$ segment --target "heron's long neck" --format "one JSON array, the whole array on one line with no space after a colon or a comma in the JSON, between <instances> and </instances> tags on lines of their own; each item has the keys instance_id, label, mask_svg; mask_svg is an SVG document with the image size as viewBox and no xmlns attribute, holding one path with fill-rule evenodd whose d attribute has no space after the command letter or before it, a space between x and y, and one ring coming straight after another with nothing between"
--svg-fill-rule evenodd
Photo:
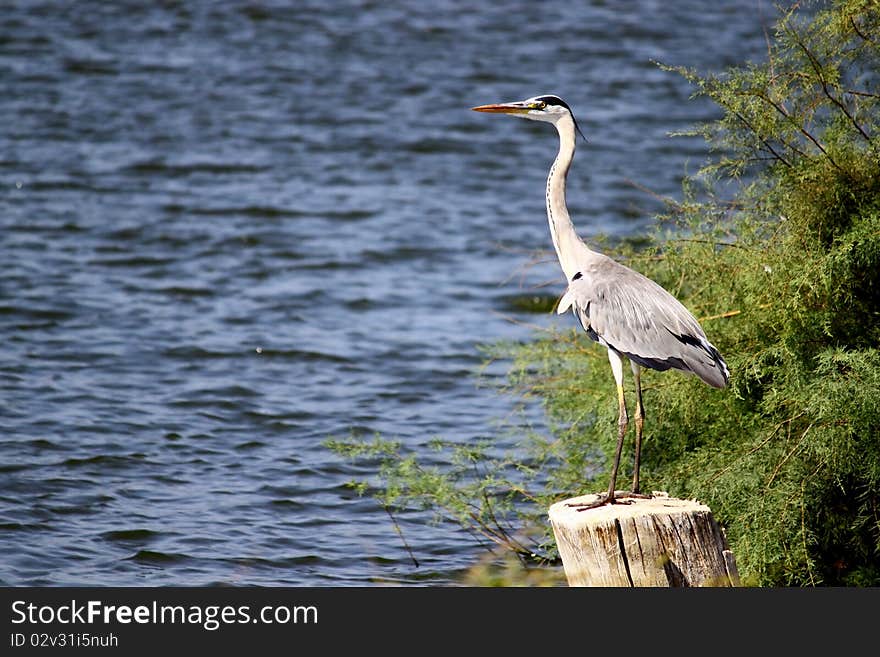
<instances>
[{"instance_id":1,"label":"heron's long neck","mask_svg":"<svg viewBox=\"0 0 880 657\"><path fill-rule=\"evenodd\" d=\"M546 196L547 212L551 236L559 261L568 281L577 273L577 255L583 251L588 249L578 236L568 213L565 197L565 185L566 177L572 162L575 150L575 128L572 118L567 116L556 122L560 140L559 152L550 170L547 181Z\"/></svg>"}]
</instances>

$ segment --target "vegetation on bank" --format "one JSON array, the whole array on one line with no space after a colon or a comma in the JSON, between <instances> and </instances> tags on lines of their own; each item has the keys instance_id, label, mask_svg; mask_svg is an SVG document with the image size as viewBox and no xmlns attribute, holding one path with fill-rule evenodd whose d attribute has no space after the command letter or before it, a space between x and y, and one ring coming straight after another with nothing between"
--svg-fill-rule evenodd
<instances>
[{"instance_id":1,"label":"vegetation on bank","mask_svg":"<svg viewBox=\"0 0 880 657\"><path fill-rule=\"evenodd\" d=\"M696 128L715 149L711 163L685 184L684 202L670 202L651 244L635 250L622 245L614 255L660 283L692 310L726 359L732 373L730 387L721 392L680 374L648 372L643 377L647 415L641 473L642 488L705 501L725 528L745 583L756 585L880 585L880 132L880 3L869 0L839 0L802 12L798 7L782 14L768 42L768 59L707 77L688 69L675 69L693 83L696 95L712 99L723 111L722 119ZM377 458L382 487L373 491L389 509L419 504L458 521L529 560L554 559L555 549L545 516L548 505L565 496L604 488L614 445L617 403L604 349L588 341L572 322L572 329L522 345L495 346L492 357L511 358L510 385L544 400L554 435L524 437L515 453L501 454L491 445L436 444L451 464L443 468L425 466L425 457L386 440L334 442L338 451ZM744 178L732 200L715 193ZM624 483L631 460L622 464ZM624 450L631 458L631 436Z\"/></svg>"}]
</instances>

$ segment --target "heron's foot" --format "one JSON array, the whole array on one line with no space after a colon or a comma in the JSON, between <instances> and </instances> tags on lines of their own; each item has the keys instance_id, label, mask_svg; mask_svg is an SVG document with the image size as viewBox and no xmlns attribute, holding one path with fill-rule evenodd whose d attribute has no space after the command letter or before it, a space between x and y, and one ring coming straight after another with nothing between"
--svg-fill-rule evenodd
<instances>
[{"instance_id":1,"label":"heron's foot","mask_svg":"<svg viewBox=\"0 0 880 657\"><path fill-rule=\"evenodd\" d=\"M617 493L616 492L616 496L619 495L625 498L646 499L652 499L654 496L651 494L645 494L634 491L629 491L631 492Z\"/></svg>"},{"instance_id":2,"label":"heron's foot","mask_svg":"<svg viewBox=\"0 0 880 657\"><path fill-rule=\"evenodd\" d=\"M579 512L600 507L608 504L612 504L617 502L616 496L610 499L607 493L601 493L595 501L587 503L567 503L566 506L577 509Z\"/></svg>"},{"instance_id":3,"label":"heron's foot","mask_svg":"<svg viewBox=\"0 0 880 657\"><path fill-rule=\"evenodd\" d=\"M609 504L631 504L633 499L651 499L653 495L627 491L615 491L614 495L610 498L608 493L604 493L598 494L598 498L594 502L574 503L568 503L565 505L574 508L579 512L600 507Z\"/></svg>"}]
</instances>

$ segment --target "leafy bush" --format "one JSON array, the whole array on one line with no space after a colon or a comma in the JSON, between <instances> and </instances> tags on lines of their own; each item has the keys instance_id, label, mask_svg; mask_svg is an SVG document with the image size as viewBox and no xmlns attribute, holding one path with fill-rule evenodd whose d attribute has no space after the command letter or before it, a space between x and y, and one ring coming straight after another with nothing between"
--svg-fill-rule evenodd
<instances>
[{"instance_id":1,"label":"leafy bush","mask_svg":"<svg viewBox=\"0 0 880 657\"><path fill-rule=\"evenodd\" d=\"M707 502L725 529L745 582L754 585L880 585L880 200L880 5L869 0L840 0L805 17L798 8L780 16L766 61L706 77L687 69L675 69L724 110L722 119L694 129L715 147L713 161L685 185L684 202L671 204L659 222L654 245L636 251L623 245L614 255L662 284L694 312L731 367L731 388L718 392L692 377L647 371L643 378L647 414L641 486ZM335 445L348 453L383 452L381 472L385 486L378 494L390 506L420 502L531 559L552 559L555 555L545 508L562 497L604 488L615 442L616 394L604 351L574 329L523 345L497 346L491 356L513 357L510 385L543 399L555 432L551 439L527 436L516 454L498 456L489 445L453 447L453 465L445 470L420 467L418 454L403 455L388 443ZM730 202L712 192L744 177L749 175ZM519 533L526 527L538 527L536 537Z\"/></svg>"}]
</instances>

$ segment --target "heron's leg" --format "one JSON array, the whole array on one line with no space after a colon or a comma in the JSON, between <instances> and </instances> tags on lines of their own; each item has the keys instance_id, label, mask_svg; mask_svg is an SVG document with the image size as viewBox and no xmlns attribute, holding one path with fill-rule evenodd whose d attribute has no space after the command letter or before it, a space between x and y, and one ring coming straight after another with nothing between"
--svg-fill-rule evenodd
<instances>
[{"instance_id":1,"label":"heron's leg","mask_svg":"<svg viewBox=\"0 0 880 657\"><path fill-rule=\"evenodd\" d=\"M635 413L635 451L632 492L635 494L639 494L639 483L640 455L643 431L644 417L645 418L640 380L640 374L641 368L638 363L631 361L631 368L634 376L636 393L637 399Z\"/></svg>"},{"instance_id":2,"label":"heron's leg","mask_svg":"<svg viewBox=\"0 0 880 657\"><path fill-rule=\"evenodd\" d=\"M623 365L620 355L615 351L609 348L608 355L614 376L617 388L619 407L618 430L618 438L614 460L611 473L608 493L605 501L610 503L614 500L616 481L622 450L625 433L628 425L628 419L623 384Z\"/></svg>"},{"instance_id":3,"label":"heron's leg","mask_svg":"<svg viewBox=\"0 0 880 657\"><path fill-rule=\"evenodd\" d=\"M572 503L567 506L575 507L579 511L583 511L615 502L615 489L625 433L628 425L628 420L623 385L623 365L620 354L609 348L608 355L617 387L619 405L618 436L615 457L611 472L608 493L600 495L597 501L589 503Z\"/></svg>"}]
</instances>

